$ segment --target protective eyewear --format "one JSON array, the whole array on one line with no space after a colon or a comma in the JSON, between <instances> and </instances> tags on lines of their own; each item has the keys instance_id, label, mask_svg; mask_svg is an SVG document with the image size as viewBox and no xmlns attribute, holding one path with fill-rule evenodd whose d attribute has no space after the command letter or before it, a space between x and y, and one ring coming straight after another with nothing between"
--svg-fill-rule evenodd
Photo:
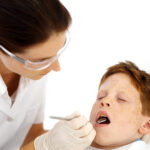
<instances>
[{"instance_id":1,"label":"protective eyewear","mask_svg":"<svg viewBox=\"0 0 150 150\"><path fill-rule=\"evenodd\" d=\"M65 50L68 45L69 41L70 41L69 34L67 31L66 36L66 40L64 46L58 51L57 55L49 59L43 60L44 61L34 62L29 60L25 60L17 56L9 51L1 45L0 44L0 49L4 52L11 57L15 59L21 63L24 64L24 67L30 70L42 70L46 68L47 68L56 61Z\"/></svg>"}]
</instances>

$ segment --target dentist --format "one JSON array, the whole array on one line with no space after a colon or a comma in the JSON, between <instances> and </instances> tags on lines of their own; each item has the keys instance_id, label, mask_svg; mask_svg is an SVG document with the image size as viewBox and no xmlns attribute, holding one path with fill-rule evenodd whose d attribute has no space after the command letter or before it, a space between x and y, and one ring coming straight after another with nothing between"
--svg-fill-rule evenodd
<instances>
[{"instance_id":1,"label":"dentist","mask_svg":"<svg viewBox=\"0 0 150 150\"><path fill-rule=\"evenodd\" d=\"M82 150L90 145L95 135L95 132L92 126L85 117L77 113L71 114L72 121L59 121L51 131L45 131L43 128L45 94L46 74L52 71L59 71L60 67L58 59L65 49L68 43L69 38L67 32L71 22L71 18L67 9L63 6L59 0L0 0L0 140L0 149L3 150Z\"/></svg>"}]
</instances>

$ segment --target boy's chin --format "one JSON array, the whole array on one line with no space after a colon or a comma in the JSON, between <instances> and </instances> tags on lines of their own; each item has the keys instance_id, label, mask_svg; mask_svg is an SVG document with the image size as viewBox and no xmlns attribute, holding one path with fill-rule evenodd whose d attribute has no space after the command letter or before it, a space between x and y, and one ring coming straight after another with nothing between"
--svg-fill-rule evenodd
<instances>
[{"instance_id":1,"label":"boy's chin","mask_svg":"<svg viewBox=\"0 0 150 150\"><path fill-rule=\"evenodd\" d=\"M107 147L112 144L112 143L107 140L106 142L106 140L101 138L95 137L95 138L91 145L94 147L99 148L103 148Z\"/></svg>"},{"instance_id":2,"label":"boy's chin","mask_svg":"<svg viewBox=\"0 0 150 150\"><path fill-rule=\"evenodd\" d=\"M109 144L105 142L104 143L100 143L99 141L99 143L92 141L94 142L90 145L93 147L99 148L102 149L113 149L118 148L123 145L121 145L117 144L119 145L115 144L110 143L112 144L109 143Z\"/></svg>"}]
</instances>

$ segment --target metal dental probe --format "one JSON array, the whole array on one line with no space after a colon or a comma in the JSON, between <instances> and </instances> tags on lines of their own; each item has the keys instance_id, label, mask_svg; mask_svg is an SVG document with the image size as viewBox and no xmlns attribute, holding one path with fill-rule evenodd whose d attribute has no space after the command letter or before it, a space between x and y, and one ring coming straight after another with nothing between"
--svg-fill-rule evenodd
<instances>
[{"instance_id":1,"label":"metal dental probe","mask_svg":"<svg viewBox=\"0 0 150 150\"><path fill-rule=\"evenodd\" d=\"M69 121L75 118L69 118L56 116L49 116L50 119L63 120ZM93 122L89 121L89 122L93 123L97 123L95 122Z\"/></svg>"}]
</instances>

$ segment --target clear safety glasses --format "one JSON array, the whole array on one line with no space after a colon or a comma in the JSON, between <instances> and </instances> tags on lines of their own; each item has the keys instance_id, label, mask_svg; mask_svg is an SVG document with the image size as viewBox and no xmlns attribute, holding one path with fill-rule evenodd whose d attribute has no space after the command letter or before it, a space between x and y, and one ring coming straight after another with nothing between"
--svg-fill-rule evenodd
<instances>
[{"instance_id":1,"label":"clear safety glasses","mask_svg":"<svg viewBox=\"0 0 150 150\"><path fill-rule=\"evenodd\" d=\"M9 51L1 45L0 44L0 49L4 51L6 54L15 59L25 65L24 66L24 67L30 70L42 70L48 67L58 59L59 57L64 51L68 45L70 39L69 34L67 31L66 36L66 40L64 46L58 51L57 55L49 59L43 60L44 61L34 62L29 60L25 60L17 56Z\"/></svg>"}]
</instances>

